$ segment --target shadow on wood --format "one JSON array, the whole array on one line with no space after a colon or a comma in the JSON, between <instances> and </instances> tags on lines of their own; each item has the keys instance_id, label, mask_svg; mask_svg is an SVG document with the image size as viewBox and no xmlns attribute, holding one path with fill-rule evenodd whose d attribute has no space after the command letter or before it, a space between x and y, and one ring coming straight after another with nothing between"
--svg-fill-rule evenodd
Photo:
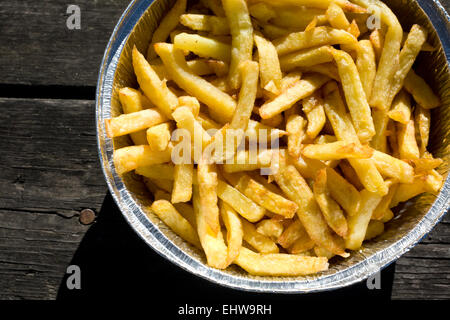
<instances>
[{"instance_id":1,"label":"shadow on wood","mask_svg":"<svg viewBox=\"0 0 450 320\"><path fill-rule=\"evenodd\" d=\"M381 272L381 290L368 290L365 281L344 289L323 293L300 295L282 295L247 293L218 286L185 271L166 260L155 252L145 244L126 222L109 193L104 201L96 222L85 235L70 264L79 266L81 270L81 290L69 290L66 284L69 274L64 277L59 289L57 299L61 300L114 298L119 299L147 299L151 297L159 296L156 303L174 307L188 303L209 303L214 304L235 302L239 303L278 304L291 303L295 301L356 299L357 300L389 300L391 296L393 278L395 266L393 264Z\"/></svg>"}]
</instances>

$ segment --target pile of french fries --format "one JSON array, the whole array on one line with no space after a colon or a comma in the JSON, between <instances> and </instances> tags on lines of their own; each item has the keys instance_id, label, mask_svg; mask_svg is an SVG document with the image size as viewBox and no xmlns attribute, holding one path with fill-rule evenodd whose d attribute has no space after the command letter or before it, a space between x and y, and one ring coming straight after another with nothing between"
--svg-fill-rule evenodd
<instances>
[{"instance_id":1,"label":"pile of french fries","mask_svg":"<svg viewBox=\"0 0 450 320\"><path fill-rule=\"evenodd\" d=\"M134 47L131 59L140 89L124 88L118 91L124 114L106 121L106 132L110 138L129 135L134 145L114 151L114 165L120 175L133 171L141 177L155 198L150 210L184 240L204 251L209 266L220 269L236 264L254 276L295 276L311 274L327 270L329 259L335 256L349 257L349 250L360 250L364 240L372 239L384 233L384 224L394 218L393 207L425 192L438 194L444 178L435 170L443 163L427 151L430 128L430 109L440 106L440 99L412 67L419 52L435 50L427 41L427 30L416 24L406 34L391 9L378 0L204 0L188 7L186 0L178 0L161 22L145 56ZM183 141L190 147L182 151L184 161L174 163L173 155ZM379 27L370 29L368 22L374 12L378 12ZM224 138L235 132L233 143L224 145ZM244 147L252 144L259 147L255 154ZM187 137L176 134L178 128L188 131Z\"/></svg>"}]
</instances>

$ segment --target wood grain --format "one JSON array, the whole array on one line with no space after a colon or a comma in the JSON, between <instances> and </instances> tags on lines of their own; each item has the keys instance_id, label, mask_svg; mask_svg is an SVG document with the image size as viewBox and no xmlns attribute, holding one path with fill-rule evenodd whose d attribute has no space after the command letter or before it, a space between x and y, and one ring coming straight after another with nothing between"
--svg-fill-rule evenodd
<instances>
[{"instance_id":1,"label":"wood grain","mask_svg":"<svg viewBox=\"0 0 450 320\"><path fill-rule=\"evenodd\" d=\"M81 30L69 30L65 24L68 17L67 8L72 2L64 0L32 0L10 1L0 1L0 40L2 51L0 58L0 69L2 73L0 83L34 85L96 86L98 70L106 45L121 14L128 4L130 0L78 0L72 3L79 5L81 12Z\"/></svg>"}]
</instances>

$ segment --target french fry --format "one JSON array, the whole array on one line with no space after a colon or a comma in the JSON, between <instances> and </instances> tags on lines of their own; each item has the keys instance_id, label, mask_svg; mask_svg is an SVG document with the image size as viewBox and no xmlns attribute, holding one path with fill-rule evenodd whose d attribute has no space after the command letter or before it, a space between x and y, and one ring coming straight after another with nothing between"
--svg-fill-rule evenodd
<instances>
[{"instance_id":1,"label":"french fry","mask_svg":"<svg viewBox=\"0 0 450 320\"><path fill-rule=\"evenodd\" d=\"M279 27L289 28L293 29L297 29L297 31L306 30L310 23L315 20L315 23L322 25L326 23L326 18L324 10L308 7L291 7L280 7L276 9L276 17L272 18L270 22Z\"/></svg>"},{"instance_id":2,"label":"french fry","mask_svg":"<svg viewBox=\"0 0 450 320\"><path fill-rule=\"evenodd\" d=\"M200 108L200 104L198 100L194 97L190 96L182 96L178 98L179 102L179 106L184 106L189 108L194 116L195 117L197 118L199 116Z\"/></svg>"},{"instance_id":3,"label":"french fry","mask_svg":"<svg viewBox=\"0 0 450 320\"><path fill-rule=\"evenodd\" d=\"M415 129L414 120L409 120L406 125L399 123L397 124L398 138L398 144L400 156L401 159L416 159L420 158L420 153L415 136Z\"/></svg>"},{"instance_id":4,"label":"french fry","mask_svg":"<svg viewBox=\"0 0 450 320\"><path fill-rule=\"evenodd\" d=\"M327 9L331 3L335 3L338 5L346 12L362 13L366 12L366 9L358 5L346 0L318 0L320 1L314 0L280 0L276 1L270 0L250 0L250 2L261 2L268 3L275 7L294 6L302 6L321 9Z\"/></svg>"},{"instance_id":5,"label":"french fry","mask_svg":"<svg viewBox=\"0 0 450 320\"><path fill-rule=\"evenodd\" d=\"M349 33L343 30L334 29L327 27L318 27L309 31L293 33L273 41L278 53L280 56L299 50L320 46L342 44L347 44L358 43L355 37Z\"/></svg>"},{"instance_id":6,"label":"french fry","mask_svg":"<svg viewBox=\"0 0 450 320\"><path fill-rule=\"evenodd\" d=\"M147 60L152 60L157 56L152 45L159 42L165 42L169 36L171 32L175 29L179 22L181 14L185 13L187 4L187 0L177 0L177 1L172 8L166 15L160 23L158 27L153 34L151 43L148 49L147 56Z\"/></svg>"},{"instance_id":7,"label":"french fry","mask_svg":"<svg viewBox=\"0 0 450 320\"><path fill-rule=\"evenodd\" d=\"M172 164L154 164L156 165L145 166L141 166L136 168L135 172L139 175L152 179L159 179L163 178L164 179L173 180L174 178L174 165Z\"/></svg>"},{"instance_id":8,"label":"french fry","mask_svg":"<svg viewBox=\"0 0 450 320\"><path fill-rule=\"evenodd\" d=\"M238 147L242 142L245 137L245 131L247 128L252 112L256 97L259 75L259 68L257 63L252 61L246 61L241 64L243 84L240 91L238 104L230 124L228 128L218 133L221 137L217 135L213 138L221 138L213 141L213 146L215 153L212 160L215 162L223 162L223 160L232 158L236 152ZM236 142L229 146L229 138L235 136L236 136Z\"/></svg>"},{"instance_id":9,"label":"french fry","mask_svg":"<svg viewBox=\"0 0 450 320\"><path fill-rule=\"evenodd\" d=\"M298 254L305 253L314 248L315 244L313 240L309 237L307 233L305 232L297 239L289 249L290 254Z\"/></svg>"},{"instance_id":10,"label":"french fry","mask_svg":"<svg viewBox=\"0 0 450 320\"><path fill-rule=\"evenodd\" d=\"M207 115L201 112L200 112L196 118L196 119L202 126L205 130L218 130L222 127L218 123L213 120Z\"/></svg>"},{"instance_id":11,"label":"french fry","mask_svg":"<svg viewBox=\"0 0 450 320\"><path fill-rule=\"evenodd\" d=\"M364 240L370 240L375 238L380 235L384 232L384 223L379 221L373 220L371 220L367 228L366 233Z\"/></svg>"},{"instance_id":12,"label":"french fry","mask_svg":"<svg viewBox=\"0 0 450 320\"><path fill-rule=\"evenodd\" d=\"M326 172L327 174L327 186L332 198L337 201L342 208L348 213L348 216L353 216L358 212L360 204L360 194L357 189L340 175L332 168L327 168Z\"/></svg>"},{"instance_id":13,"label":"french fry","mask_svg":"<svg viewBox=\"0 0 450 320\"><path fill-rule=\"evenodd\" d=\"M376 132L370 143L371 147L381 152L388 152L387 145L387 135L388 131L389 119L390 119L386 110L372 109L372 115L374 123L375 131Z\"/></svg>"},{"instance_id":14,"label":"french fry","mask_svg":"<svg viewBox=\"0 0 450 320\"><path fill-rule=\"evenodd\" d=\"M415 174L422 174L434 169L438 168L443 162L443 160L442 159L438 159L430 158L431 159L425 158L421 158L423 159L412 159L408 160L408 162L414 169Z\"/></svg>"},{"instance_id":15,"label":"french fry","mask_svg":"<svg viewBox=\"0 0 450 320\"><path fill-rule=\"evenodd\" d=\"M238 256L242 246L243 236L244 238L244 232L241 220L236 211L227 204L221 200L220 205L220 213L223 221L227 230L227 265L231 264Z\"/></svg>"},{"instance_id":16,"label":"french fry","mask_svg":"<svg viewBox=\"0 0 450 320\"><path fill-rule=\"evenodd\" d=\"M304 227L300 220L295 220L290 223L277 240L278 244L280 244L283 248L287 249L291 247L299 238L300 238L304 239L305 235L307 236L307 232Z\"/></svg>"},{"instance_id":17,"label":"french fry","mask_svg":"<svg viewBox=\"0 0 450 320\"><path fill-rule=\"evenodd\" d=\"M325 110L338 140L348 142L359 143L359 140L349 116L346 112L343 102L338 89L335 83L332 83L324 89L325 95ZM376 192L382 195L387 194L388 190L381 175L376 168L374 163L369 159L349 159L350 164L355 170L359 179L366 189L372 192Z\"/></svg>"},{"instance_id":18,"label":"french fry","mask_svg":"<svg viewBox=\"0 0 450 320\"><path fill-rule=\"evenodd\" d=\"M278 253L279 251L277 246L274 241L273 241L268 237L262 234L257 232L255 226L251 223L244 219L240 219L242 224L244 233L243 238L247 243L251 245L254 249L261 253Z\"/></svg>"},{"instance_id":19,"label":"french fry","mask_svg":"<svg viewBox=\"0 0 450 320\"><path fill-rule=\"evenodd\" d=\"M261 234L272 239L278 239L281 235L283 233L284 227L282 222L275 219L276 218L272 218L270 219L266 219L261 221L257 224L256 231Z\"/></svg>"},{"instance_id":20,"label":"french fry","mask_svg":"<svg viewBox=\"0 0 450 320\"><path fill-rule=\"evenodd\" d=\"M289 164L284 167L282 154L280 156L280 168L274 176L277 183L291 201L296 202L299 207L297 211L297 215L307 231L308 234L314 242L328 249L336 254L343 254L344 252L343 248L336 238L332 236L329 228L321 213L316 201L315 201L313 193L307 183L295 168L295 167Z\"/></svg>"},{"instance_id":21,"label":"french fry","mask_svg":"<svg viewBox=\"0 0 450 320\"><path fill-rule=\"evenodd\" d=\"M375 29L370 35L370 41L373 47L375 54L377 64L380 60L384 44L385 39L385 35L381 29Z\"/></svg>"},{"instance_id":22,"label":"french fry","mask_svg":"<svg viewBox=\"0 0 450 320\"><path fill-rule=\"evenodd\" d=\"M210 32L214 35L229 35L230 33L228 22L225 17L219 17L207 15L197 14L184 14L180 16L180 23L185 26L193 30L199 31Z\"/></svg>"},{"instance_id":23,"label":"french fry","mask_svg":"<svg viewBox=\"0 0 450 320\"><path fill-rule=\"evenodd\" d=\"M179 164L175 165L174 172L174 181L172 194L171 201L173 203L187 202L191 200L192 194L192 190L194 169L193 164Z\"/></svg>"},{"instance_id":24,"label":"french fry","mask_svg":"<svg viewBox=\"0 0 450 320\"><path fill-rule=\"evenodd\" d=\"M219 214L218 201L218 191L217 193L218 186L217 169L215 165L207 164L207 160L203 156L198 165L198 179L200 202L200 206L203 212L203 216L207 223L213 233L217 234L220 230Z\"/></svg>"},{"instance_id":25,"label":"french fry","mask_svg":"<svg viewBox=\"0 0 450 320\"><path fill-rule=\"evenodd\" d=\"M380 221L380 222L385 223L386 223L393 219L394 218L394 214L392 210L388 209L383 217Z\"/></svg>"},{"instance_id":26,"label":"french fry","mask_svg":"<svg viewBox=\"0 0 450 320\"><path fill-rule=\"evenodd\" d=\"M337 64L348 107L359 139L363 142L368 142L375 134L375 130L370 107L367 101L356 66L353 61L353 60L349 54L340 50L332 50L332 53Z\"/></svg>"},{"instance_id":27,"label":"french fry","mask_svg":"<svg viewBox=\"0 0 450 320\"><path fill-rule=\"evenodd\" d=\"M197 228L196 216L192 205L191 204L183 203L175 203L177 204L173 204L173 205L178 212L189 222L192 227L196 230ZM171 195L167 192L157 189L159 190L157 190L153 192L154 196L154 200L165 200L170 201L171 199Z\"/></svg>"},{"instance_id":28,"label":"french fry","mask_svg":"<svg viewBox=\"0 0 450 320\"><path fill-rule=\"evenodd\" d=\"M270 89L269 91L273 92L274 94L278 94L280 92L282 83L282 74L280 64L276 50L272 43L264 38L261 34L255 33L254 36L255 43L258 49L258 53L260 69L261 85L264 88ZM268 86L270 82L273 82L274 87L272 90Z\"/></svg>"},{"instance_id":29,"label":"french fry","mask_svg":"<svg viewBox=\"0 0 450 320\"><path fill-rule=\"evenodd\" d=\"M392 109L388 112L388 116L395 121L399 122L403 124L407 124L411 118L411 103L409 94L403 90L398 93L398 94L395 98L392 104Z\"/></svg>"},{"instance_id":30,"label":"french fry","mask_svg":"<svg viewBox=\"0 0 450 320\"><path fill-rule=\"evenodd\" d=\"M345 161L340 161L339 165L339 169L340 168L344 178L354 186L357 190L361 190L365 188L364 187L361 183L354 169L349 163L350 162L343 160Z\"/></svg>"},{"instance_id":31,"label":"french fry","mask_svg":"<svg viewBox=\"0 0 450 320\"><path fill-rule=\"evenodd\" d=\"M105 119L105 128L107 135L111 138L126 135L132 133L138 132L142 130L160 124L168 119L160 112L154 108L127 114L123 114L117 117L110 119Z\"/></svg>"},{"instance_id":32,"label":"french fry","mask_svg":"<svg viewBox=\"0 0 450 320\"><path fill-rule=\"evenodd\" d=\"M199 239L197 233L192 226L174 207L171 203L165 200L158 200L152 203L151 209L160 219L178 235L185 240L190 243L199 248L201 247Z\"/></svg>"},{"instance_id":33,"label":"french fry","mask_svg":"<svg viewBox=\"0 0 450 320\"><path fill-rule=\"evenodd\" d=\"M250 274L257 276L297 276L317 273L328 269L328 263L326 258L304 256L279 253L267 254L262 254L256 253L244 247L242 247L239 255L234 262Z\"/></svg>"},{"instance_id":34,"label":"french fry","mask_svg":"<svg viewBox=\"0 0 450 320\"><path fill-rule=\"evenodd\" d=\"M274 40L285 36L292 32L297 32L301 30L294 30L277 26L274 25L269 23L267 23L262 25L262 29L261 31L267 39L271 40L272 41Z\"/></svg>"},{"instance_id":35,"label":"french fry","mask_svg":"<svg viewBox=\"0 0 450 320\"><path fill-rule=\"evenodd\" d=\"M277 97L271 101L267 102L260 109L260 115L262 119L267 119L271 118L280 113L292 107L295 103L304 98L310 95L316 90L320 88L323 84L329 80L329 78L325 76L321 75L311 75L302 79L282 93Z\"/></svg>"},{"instance_id":36,"label":"french fry","mask_svg":"<svg viewBox=\"0 0 450 320\"><path fill-rule=\"evenodd\" d=\"M265 125L258 121L250 120L248 124L247 129L245 132L245 137L251 142L258 142L263 139L269 143L274 139L278 139L288 134L286 131L275 128Z\"/></svg>"},{"instance_id":37,"label":"french fry","mask_svg":"<svg viewBox=\"0 0 450 320\"><path fill-rule=\"evenodd\" d=\"M181 33L176 35L174 39L174 48L181 50L185 50L190 51L201 57L206 58L211 58L223 61L229 64L231 57L231 46L227 44L214 39L202 36L195 34Z\"/></svg>"},{"instance_id":38,"label":"french fry","mask_svg":"<svg viewBox=\"0 0 450 320\"><path fill-rule=\"evenodd\" d=\"M208 265L215 268L224 269L228 266L227 251L227 247L225 244L220 227L217 233L212 231L212 230L207 222L205 215L207 215L207 209L203 208L201 204L199 191L196 185L193 189L193 203L195 214L196 212L197 230L201 244L206 256Z\"/></svg>"},{"instance_id":39,"label":"french fry","mask_svg":"<svg viewBox=\"0 0 450 320\"><path fill-rule=\"evenodd\" d=\"M156 106L163 112L165 116L172 120L171 115L172 111L176 109L178 105L178 100L175 94L172 93L168 88L165 82L160 80L159 76L155 72L142 54L134 46L132 56L134 70L139 84L144 93L150 100Z\"/></svg>"},{"instance_id":40,"label":"french fry","mask_svg":"<svg viewBox=\"0 0 450 320\"><path fill-rule=\"evenodd\" d=\"M241 192L256 203L262 207L272 212L282 216L286 218L292 218L295 214L298 207L295 203L291 201L286 199L280 195L269 190L263 185L262 185L247 175L242 175L239 180L235 187Z\"/></svg>"},{"instance_id":41,"label":"french fry","mask_svg":"<svg viewBox=\"0 0 450 320\"><path fill-rule=\"evenodd\" d=\"M391 202L397 191L398 185L397 183L394 183L390 186L388 194L382 198L382 199L378 205L375 209L372 215L371 219L376 220L382 220L385 216L387 211L389 211Z\"/></svg>"},{"instance_id":42,"label":"french fry","mask_svg":"<svg viewBox=\"0 0 450 320\"><path fill-rule=\"evenodd\" d=\"M271 118L267 119L261 119L261 123L267 126L276 127L276 128L281 127L281 126L284 122L284 117L282 113L276 115Z\"/></svg>"},{"instance_id":43,"label":"french fry","mask_svg":"<svg viewBox=\"0 0 450 320\"><path fill-rule=\"evenodd\" d=\"M407 75L404 81L404 86L407 91L411 94L416 102L422 107L426 109L432 109L437 107L441 105L440 99L435 95L430 87L425 81L424 79L419 76L411 69Z\"/></svg>"},{"instance_id":44,"label":"french fry","mask_svg":"<svg viewBox=\"0 0 450 320\"><path fill-rule=\"evenodd\" d=\"M323 105L323 100L321 97L320 93L317 91L307 98L302 100L303 110L306 115L308 122L306 133L311 140L316 138L325 125L326 121L326 117Z\"/></svg>"},{"instance_id":45,"label":"french fry","mask_svg":"<svg viewBox=\"0 0 450 320\"><path fill-rule=\"evenodd\" d=\"M295 158L300 156L303 141L306 135L306 127L305 129L307 123L305 119L301 116L297 114L293 114L287 119L286 124L286 130L288 134L288 151L289 155Z\"/></svg>"},{"instance_id":46,"label":"french fry","mask_svg":"<svg viewBox=\"0 0 450 320\"><path fill-rule=\"evenodd\" d=\"M412 183L414 176L414 168L404 161L400 160L385 153L380 152L375 150L373 153L372 159L375 164L377 168L383 175L397 180L402 183Z\"/></svg>"},{"instance_id":47,"label":"french fry","mask_svg":"<svg viewBox=\"0 0 450 320\"><path fill-rule=\"evenodd\" d=\"M372 193L366 190L361 190L361 203L360 207L358 211L355 215L348 217L348 231L347 236L345 239L346 248L352 250L356 250L361 247L363 241L365 237L370 220L374 211L380 202L382 198L381 196L375 193Z\"/></svg>"},{"instance_id":48,"label":"french fry","mask_svg":"<svg viewBox=\"0 0 450 320\"><path fill-rule=\"evenodd\" d=\"M313 190L315 198L318 204L329 227L334 231L340 236L345 238L347 233L347 222L343 212L340 208L338 204L332 199L327 185L327 176L326 169L322 169L317 175L314 184Z\"/></svg>"},{"instance_id":49,"label":"french fry","mask_svg":"<svg viewBox=\"0 0 450 320\"><path fill-rule=\"evenodd\" d=\"M173 45L160 43L155 45L155 49L160 56L164 63L168 72L177 84L187 92L197 98L201 102L205 103L210 108L215 110L220 115L221 115L224 122L231 120L236 107L236 102L228 95L215 87L205 80L197 76L190 71L183 55L180 51L174 49Z\"/></svg>"},{"instance_id":50,"label":"french fry","mask_svg":"<svg viewBox=\"0 0 450 320\"><path fill-rule=\"evenodd\" d=\"M258 150L258 152L254 152L251 150L246 150L238 151L233 159L224 163L223 168L225 171L229 173L245 171L251 171L263 168L268 168L271 166L273 153L271 149L267 150Z\"/></svg>"},{"instance_id":51,"label":"french fry","mask_svg":"<svg viewBox=\"0 0 450 320\"><path fill-rule=\"evenodd\" d=\"M430 111L421 107L419 104L415 109L415 124L417 127L416 131L419 137L419 142L420 154L423 156L426 152L429 140L429 136L431 123L431 118Z\"/></svg>"},{"instance_id":52,"label":"french fry","mask_svg":"<svg viewBox=\"0 0 450 320\"><path fill-rule=\"evenodd\" d=\"M239 64L244 61L248 60L252 60L253 38L253 28L248 10L247 3L245 0L222 0L223 7L229 24L232 37L232 45L231 60L229 78L230 84L232 88L236 89L240 87L242 79L239 69Z\"/></svg>"},{"instance_id":53,"label":"french fry","mask_svg":"<svg viewBox=\"0 0 450 320\"><path fill-rule=\"evenodd\" d=\"M247 197L236 189L231 186L223 181L219 180L217 190L218 197L229 205L243 217L251 222L256 222L260 220L264 217L265 213L265 209L261 207Z\"/></svg>"},{"instance_id":54,"label":"french fry","mask_svg":"<svg viewBox=\"0 0 450 320\"><path fill-rule=\"evenodd\" d=\"M346 30L350 25L350 24L342 8L335 3L331 2L327 9L326 14L326 16L330 24L333 28Z\"/></svg>"},{"instance_id":55,"label":"french fry","mask_svg":"<svg viewBox=\"0 0 450 320\"><path fill-rule=\"evenodd\" d=\"M280 60L281 70L284 72L288 72L298 67L308 67L333 61L333 57L331 53L331 46L322 46L317 48L310 48L306 49L282 56Z\"/></svg>"},{"instance_id":56,"label":"french fry","mask_svg":"<svg viewBox=\"0 0 450 320\"><path fill-rule=\"evenodd\" d=\"M119 90L119 97L122 107L124 114L132 113L136 112L152 107L152 104L137 90L125 87ZM130 134L131 139L135 145L146 145L147 143L146 133L144 129L141 131Z\"/></svg>"},{"instance_id":57,"label":"french fry","mask_svg":"<svg viewBox=\"0 0 450 320\"><path fill-rule=\"evenodd\" d=\"M376 1L376 4L379 8L381 21L388 25L388 30L385 37L384 44L380 59L378 65L377 72L373 86L371 98L369 102L371 106L382 110L386 110L390 108L390 103L389 99L394 82L394 76L398 69L400 52L400 47L403 35L403 30L397 18L388 7L380 1ZM369 1L363 0L365 2L369 4Z\"/></svg>"},{"instance_id":58,"label":"french fry","mask_svg":"<svg viewBox=\"0 0 450 320\"><path fill-rule=\"evenodd\" d=\"M152 127L148 129L146 133L150 148L155 151L162 151L166 149L170 141L171 137L171 123L166 122Z\"/></svg>"},{"instance_id":59,"label":"french fry","mask_svg":"<svg viewBox=\"0 0 450 320\"><path fill-rule=\"evenodd\" d=\"M359 40L359 46L357 46L357 57L356 64L357 68L360 78L367 100L370 101L372 89L376 74L376 62L375 53L372 44L369 40Z\"/></svg>"},{"instance_id":60,"label":"french fry","mask_svg":"<svg viewBox=\"0 0 450 320\"><path fill-rule=\"evenodd\" d=\"M136 169L140 167L150 166L156 164L160 164L168 162L171 160L172 147L170 145L166 150L154 152L156 151L151 150L149 146L140 145L138 146L130 146L115 150L113 157L116 170L118 173L120 175Z\"/></svg>"},{"instance_id":61,"label":"french fry","mask_svg":"<svg viewBox=\"0 0 450 320\"><path fill-rule=\"evenodd\" d=\"M423 28L416 24L412 28L400 53L399 60L399 67L397 71L394 76L393 83L388 101L386 103L391 104L394 98L400 91L403 86L404 81L413 64L421 50L427 38L427 31Z\"/></svg>"},{"instance_id":62,"label":"french fry","mask_svg":"<svg viewBox=\"0 0 450 320\"><path fill-rule=\"evenodd\" d=\"M336 63L322 63L324 64L320 64L312 66L306 67L301 67L297 69L303 72L313 72L325 75L332 79L338 81L336 82L340 82L340 78L338 72L338 70L335 64Z\"/></svg>"},{"instance_id":63,"label":"french fry","mask_svg":"<svg viewBox=\"0 0 450 320\"><path fill-rule=\"evenodd\" d=\"M249 6L249 11L251 16L257 19L261 22L266 23L270 20L276 17L277 15L275 11L269 4L261 2L257 3L256 3Z\"/></svg>"},{"instance_id":64,"label":"french fry","mask_svg":"<svg viewBox=\"0 0 450 320\"><path fill-rule=\"evenodd\" d=\"M304 157L301 156L297 158L289 158L289 160L296 168L302 176L303 177L307 179L313 179L315 178L318 171L326 167L326 165L321 161Z\"/></svg>"},{"instance_id":65,"label":"french fry","mask_svg":"<svg viewBox=\"0 0 450 320\"><path fill-rule=\"evenodd\" d=\"M373 153L372 149L366 146L355 144L357 143L350 143L343 141L336 141L336 142L321 144L313 144L305 145L301 153L306 157L311 159L324 160L356 159L366 159L371 157Z\"/></svg>"}]
</instances>

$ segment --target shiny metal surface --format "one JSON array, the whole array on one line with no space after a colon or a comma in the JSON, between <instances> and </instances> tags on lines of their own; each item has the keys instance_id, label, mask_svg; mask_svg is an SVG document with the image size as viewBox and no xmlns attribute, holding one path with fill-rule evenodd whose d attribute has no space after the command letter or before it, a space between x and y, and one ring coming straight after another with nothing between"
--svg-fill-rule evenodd
<instances>
[{"instance_id":1,"label":"shiny metal surface","mask_svg":"<svg viewBox=\"0 0 450 320\"><path fill-rule=\"evenodd\" d=\"M433 228L450 208L450 182L447 176L449 159L450 123L450 113L446 112L450 104L450 79L447 61L450 57L450 24L448 15L437 0L404 0L386 1L397 15L405 30L409 30L412 23L418 23L426 27L430 33L429 42L441 48L435 53L422 53L416 65L417 72L426 78L443 100L443 107L432 111L433 119L430 149L435 155L444 159L445 163L440 170L446 177L445 185L438 196L422 195L404 205L399 215L386 225L386 233L376 239L365 243L362 249L352 253L349 259L334 258L330 263L330 270L316 275L303 277L258 277L250 276L238 267L233 266L224 271L213 269L207 266L203 253L187 244L166 227L161 221L148 210L152 199L137 176L131 173L119 178L112 163L113 149L130 144L129 138L109 139L105 135L104 120L121 113L116 89L125 86L137 86L131 65L131 50L134 44L143 52L147 49L151 34L156 27L158 22L174 1L133 0L130 4L119 21L107 46L99 75L96 100L96 115L99 157L109 189L128 223L148 245L161 255L186 270L218 284L237 289L260 292L291 293L302 293L335 289L358 282L368 277L394 261L409 250Z\"/></svg>"}]
</instances>

